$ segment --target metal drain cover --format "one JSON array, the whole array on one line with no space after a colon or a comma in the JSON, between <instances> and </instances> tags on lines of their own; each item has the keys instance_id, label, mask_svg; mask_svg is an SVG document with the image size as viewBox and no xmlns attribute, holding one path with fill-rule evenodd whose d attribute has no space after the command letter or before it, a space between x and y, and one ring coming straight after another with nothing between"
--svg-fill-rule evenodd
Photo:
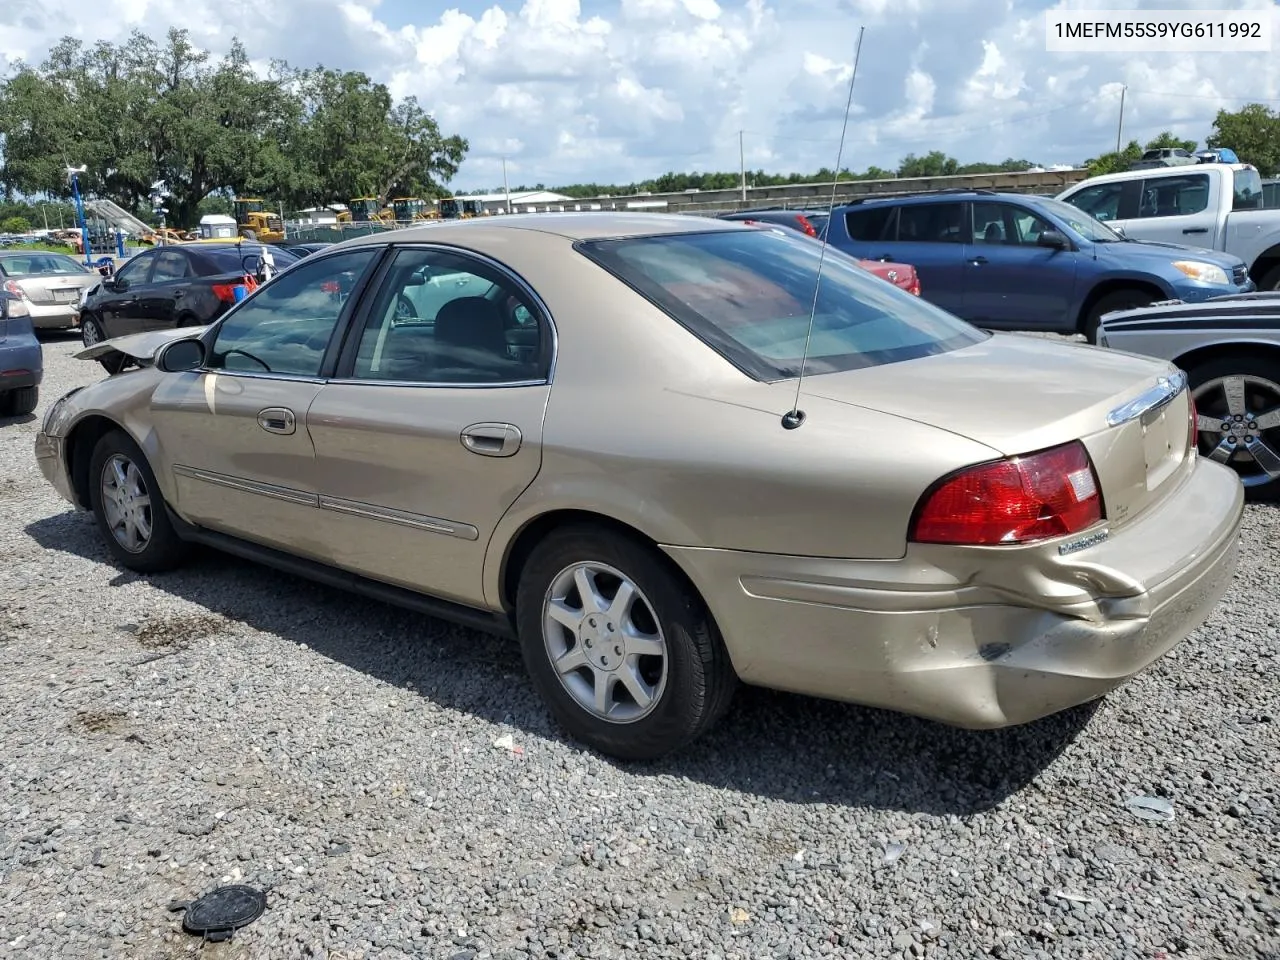
<instances>
[{"instance_id":1,"label":"metal drain cover","mask_svg":"<svg viewBox=\"0 0 1280 960\"><path fill-rule=\"evenodd\" d=\"M265 893L245 885L230 885L217 888L187 906L183 922L184 929L189 933L202 936L206 940L217 942L231 938L235 931L253 922L262 915L266 907Z\"/></svg>"}]
</instances>

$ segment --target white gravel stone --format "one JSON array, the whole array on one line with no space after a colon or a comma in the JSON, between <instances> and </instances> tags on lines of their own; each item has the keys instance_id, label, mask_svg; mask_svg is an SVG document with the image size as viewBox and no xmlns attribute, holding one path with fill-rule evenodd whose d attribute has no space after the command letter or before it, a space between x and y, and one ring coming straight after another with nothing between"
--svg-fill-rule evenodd
<instances>
[{"instance_id":1,"label":"white gravel stone","mask_svg":"<svg viewBox=\"0 0 1280 960\"><path fill-rule=\"evenodd\" d=\"M515 646L216 555L178 573L146 580L111 565L89 516L73 513L44 482L31 456L35 422L0 421L0 957L172 958L201 952L168 906L230 881L270 888L267 914L217 950L220 957L500 958L1107 957L1275 957L1280 954L1280 763L1280 511L1250 505L1244 528L1246 553L1228 601L1170 658L1094 707L1004 732L968 733L874 710L748 691L721 727L681 756L648 767L615 765L561 739L528 685ZM43 407L101 370L72 358L74 339L48 339ZM1141 821L1123 806L1131 796L1167 796L1177 811L1172 822Z\"/></svg>"}]
</instances>

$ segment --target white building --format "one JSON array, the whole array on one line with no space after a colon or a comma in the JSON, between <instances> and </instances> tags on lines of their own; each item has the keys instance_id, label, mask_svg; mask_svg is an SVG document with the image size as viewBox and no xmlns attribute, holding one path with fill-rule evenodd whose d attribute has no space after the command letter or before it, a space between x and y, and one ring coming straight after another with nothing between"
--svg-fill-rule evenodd
<instances>
[{"instance_id":1,"label":"white building","mask_svg":"<svg viewBox=\"0 0 1280 960\"><path fill-rule=\"evenodd\" d=\"M486 212L497 214L506 212L509 202L511 213L542 212L552 212L558 209L572 209L573 199L564 195L545 190L541 191L514 191L509 194L503 193L459 196L455 199L478 201Z\"/></svg>"}]
</instances>

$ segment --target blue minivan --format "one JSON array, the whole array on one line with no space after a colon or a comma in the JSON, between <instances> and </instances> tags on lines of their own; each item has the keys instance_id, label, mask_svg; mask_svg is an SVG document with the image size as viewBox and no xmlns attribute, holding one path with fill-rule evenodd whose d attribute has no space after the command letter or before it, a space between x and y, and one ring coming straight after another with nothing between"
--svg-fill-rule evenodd
<instances>
[{"instance_id":1,"label":"blue minivan","mask_svg":"<svg viewBox=\"0 0 1280 960\"><path fill-rule=\"evenodd\" d=\"M856 257L910 263L917 268L924 298L981 328L1083 334L1094 343L1099 319L1107 313L1171 299L1193 302L1255 289L1244 262L1234 255L1178 245L1130 240L1070 204L1047 197L968 190L859 200L834 210L826 229L830 244Z\"/></svg>"}]
</instances>

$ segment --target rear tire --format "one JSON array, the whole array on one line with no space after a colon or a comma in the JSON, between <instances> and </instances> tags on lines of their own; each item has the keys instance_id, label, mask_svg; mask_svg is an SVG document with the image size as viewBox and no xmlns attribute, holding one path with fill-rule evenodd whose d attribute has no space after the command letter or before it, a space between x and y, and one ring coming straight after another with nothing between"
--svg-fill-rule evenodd
<instances>
[{"instance_id":1,"label":"rear tire","mask_svg":"<svg viewBox=\"0 0 1280 960\"><path fill-rule=\"evenodd\" d=\"M178 536L170 520L162 493L145 456L135 442L124 431L112 430L103 436L94 448L89 467L89 491L91 508L108 549L118 564L142 574L166 572L180 566L190 553L190 546Z\"/></svg>"},{"instance_id":2,"label":"rear tire","mask_svg":"<svg viewBox=\"0 0 1280 960\"><path fill-rule=\"evenodd\" d=\"M1200 423L1204 424L1199 433L1199 448L1202 456L1223 463L1238 472L1250 500L1280 500L1280 475L1270 476L1263 462L1273 471L1280 470L1280 421L1274 425L1257 415L1273 411L1280 413L1280 363L1261 357L1237 354L1214 358L1192 367L1187 371L1190 388L1196 403ZM1229 408L1228 381L1238 381L1243 387L1244 410L1239 421ZM1232 423L1233 431L1221 431L1222 423ZM1216 429L1209 429L1208 418L1213 419ZM1258 457L1248 449L1253 445ZM1234 435L1236 443L1229 442Z\"/></svg>"},{"instance_id":3,"label":"rear tire","mask_svg":"<svg viewBox=\"0 0 1280 960\"><path fill-rule=\"evenodd\" d=\"M1156 298L1140 289L1114 291L1103 296L1092 306L1085 320L1081 331L1089 343L1096 344L1098 329L1102 316L1111 312L1147 306L1154 302Z\"/></svg>"},{"instance_id":4,"label":"rear tire","mask_svg":"<svg viewBox=\"0 0 1280 960\"><path fill-rule=\"evenodd\" d=\"M738 682L723 643L707 608L694 589L647 546L598 525L575 525L555 531L534 548L522 570L518 587L516 621L525 662L534 684L557 722L575 739L604 754L628 761L657 759L688 744L711 728L727 711ZM579 586L585 573L594 599L584 599ZM624 589L633 591L631 603L617 602Z\"/></svg>"},{"instance_id":5,"label":"rear tire","mask_svg":"<svg viewBox=\"0 0 1280 960\"><path fill-rule=\"evenodd\" d=\"M33 413L37 407L39 396L39 386L29 386L10 391L4 394L0 394L0 414L9 417L24 417Z\"/></svg>"},{"instance_id":6,"label":"rear tire","mask_svg":"<svg viewBox=\"0 0 1280 960\"><path fill-rule=\"evenodd\" d=\"M1259 291L1271 291L1280 290L1280 264L1272 268L1263 275L1257 286Z\"/></svg>"}]
</instances>

